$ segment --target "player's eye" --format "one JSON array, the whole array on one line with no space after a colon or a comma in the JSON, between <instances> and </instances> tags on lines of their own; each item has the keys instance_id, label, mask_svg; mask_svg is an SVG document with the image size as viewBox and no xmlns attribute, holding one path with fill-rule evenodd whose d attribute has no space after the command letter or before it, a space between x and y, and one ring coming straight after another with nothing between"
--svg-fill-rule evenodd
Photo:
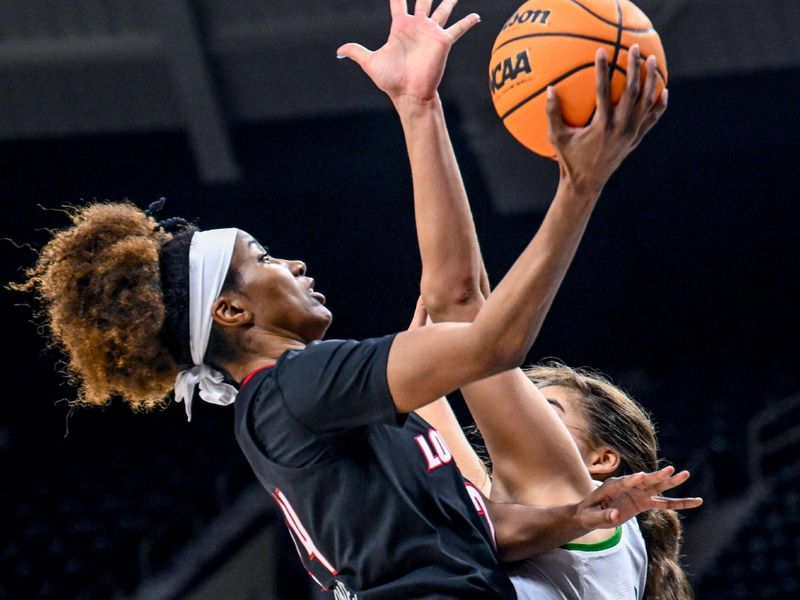
<instances>
[{"instance_id":1,"label":"player's eye","mask_svg":"<svg viewBox=\"0 0 800 600\"><path fill-rule=\"evenodd\" d=\"M264 254L259 258L259 262L265 263L269 263L273 260L272 259L269 254Z\"/></svg>"}]
</instances>

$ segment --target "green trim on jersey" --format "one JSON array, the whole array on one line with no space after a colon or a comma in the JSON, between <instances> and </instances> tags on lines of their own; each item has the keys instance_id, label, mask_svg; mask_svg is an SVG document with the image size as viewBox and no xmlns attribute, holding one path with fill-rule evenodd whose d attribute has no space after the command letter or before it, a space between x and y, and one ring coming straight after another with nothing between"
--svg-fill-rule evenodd
<instances>
[{"instance_id":1,"label":"green trim on jersey","mask_svg":"<svg viewBox=\"0 0 800 600\"><path fill-rule=\"evenodd\" d=\"M622 538L622 526L617 526L613 535L606 540L600 542L583 544L581 543L568 543L560 547L566 550L574 551L595 552L609 549L617 545Z\"/></svg>"}]
</instances>

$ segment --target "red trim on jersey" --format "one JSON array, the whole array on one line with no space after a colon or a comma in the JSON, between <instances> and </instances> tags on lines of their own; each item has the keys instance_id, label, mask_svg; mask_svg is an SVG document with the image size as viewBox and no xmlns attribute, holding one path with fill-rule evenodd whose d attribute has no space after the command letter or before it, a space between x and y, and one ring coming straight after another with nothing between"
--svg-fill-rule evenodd
<instances>
[{"instance_id":1,"label":"red trim on jersey","mask_svg":"<svg viewBox=\"0 0 800 600\"><path fill-rule=\"evenodd\" d=\"M465 479L464 482L473 505L478 515L484 518L488 527L493 545L495 550L497 550L497 544L494 525L485 502L485 498L478 488L469 481Z\"/></svg>"},{"instance_id":2,"label":"red trim on jersey","mask_svg":"<svg viewBox=\"0 0 800 600\"><path fill-rule=\"evenodd\" d=\"M316 546L291 505L289 501L279 488L276 488L272 494L282 511L287 525L293 533L297 536L298 540L294 541L299 554L299 547L297 547L297 541L299 541L306 551L310 560L316 560L322 564L333 576L337 576L338 572ZM314 577L315 581L320 582Z\"/></svg>"},{"instance_id":3,"label":"red trim on jersey","mask_svg":"<svg viewBox=\"0 0 800 600\"><path fill-rule=\"evenodd\" d=\"M269 369L274 367L276 365L268 365L257 369L248 374L241 383L240 388L244 387L255 375L264 370Z\"/></svg>"}]
</instances>

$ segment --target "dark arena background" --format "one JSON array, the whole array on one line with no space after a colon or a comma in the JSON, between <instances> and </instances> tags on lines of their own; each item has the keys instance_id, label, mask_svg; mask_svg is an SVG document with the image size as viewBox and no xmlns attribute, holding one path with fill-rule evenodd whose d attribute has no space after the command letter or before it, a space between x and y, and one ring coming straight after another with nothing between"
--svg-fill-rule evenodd
<instances>
[{"instance_id":1,"label":"dark arena background","mask_svg":"<svg viewBox=\"0 0 800 600\"><path fill-rule=\"evenodd\" d=\"M240 226L261 238L277 256L304 258L336 317L328 337L367 337L405 329L417 296L420 268L413 223L410 176L400 125L389 104L353 63L334 58L339 43L355 40L373 48L383 42L390 21L387 0L1 0L0 7L0 171L2 280L19 281L49 229L67 224L59 207L93 199L129 200L143 206L164 195L167 216L185 215L206 228ZM705 506L685 516L685 564L700 600L800 597L800 489L797 484L800 461L800 234L800 2L796 0L639 0L662 36L670 66L670 108L660 123L611 180L529 360L551 357L603 370L645 404L658 423L664 458L694 473L684 493L704 496ZM119 401L103 409L70 409L75 393L60 374L60 356L38 335L27 296L2 289L4 395L0 417L0 537L0 598L283 599L323 598L303 571L270 497L258 485L232 437L233 410L197 403L191 425L179 405L149 414L133 414ZM535 231L555 188L556 165L526 152L507 134L491 108L486 71L491 43L518 2L462 0L455 15L477 10L484 20L454 48L441 91L492 282L496 284Z\"/></svg>"}]
</instances>

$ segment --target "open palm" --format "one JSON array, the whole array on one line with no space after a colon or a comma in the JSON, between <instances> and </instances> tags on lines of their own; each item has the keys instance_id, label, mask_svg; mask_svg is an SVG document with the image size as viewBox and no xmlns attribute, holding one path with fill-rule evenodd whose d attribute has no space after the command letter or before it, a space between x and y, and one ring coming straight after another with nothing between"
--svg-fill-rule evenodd
<instances>
[{"instance_id":1,"label":"open palm","mask_svg":"<svg viewBox=\"0 0 800 600\"><path fill-rule=\"evenodd\" d=\"M587 530L619 525L640 513L647 510L656 509L684 510L698 507L703 503L701 498L667 498L660 495L664 491L677 487L689 479L689 474L686 470L676 474L673 467L666 467L658 471L650 473L641 473L608 479L581 502L578 507L580 521L584 524Z\"/></svg>"},{"instance_id":2,"label":"open palm","mask_svg":"<svg viewBox=\"0 0 800 600\"><path fill-rule=\"evenodd\" d=\"M338 49L337 54L351 59L357 63L380 89L394 99L404 96L409 96L422 101L430 100L434 97L442 77L450 48L461 36L479 21L478 15L470 14L449 27L445 27L457 0L443 0L429 17L432 0L417 0L414 15L408 13L406 0L390 0L392 23L390 33L386 43L379 50L371 51L358 44L348 43Z\"/></svg>"}]
</instances>

